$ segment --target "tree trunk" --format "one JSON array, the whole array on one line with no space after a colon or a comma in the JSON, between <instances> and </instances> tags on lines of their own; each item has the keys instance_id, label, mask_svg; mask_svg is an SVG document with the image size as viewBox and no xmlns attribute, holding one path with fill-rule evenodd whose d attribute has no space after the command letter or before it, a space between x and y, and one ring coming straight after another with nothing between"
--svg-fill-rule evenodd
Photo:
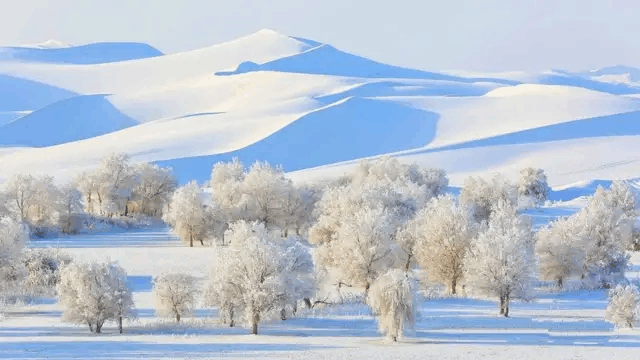
<instances>
[{"instance_id":1,"label":"tree trunk","mask_svg":"<svg viewBox=\"0 0 640 360\"><path fill-rule=\"evenodd\" d=\"M93 330L93 326L91 322L89 321L87 322L91 333L92 332L95 330Z\"/></svg>"},{"instance_id":2,"label":"tree trunk","mask_svg":"<svg viewBox=\"0 0 640 360\"><path fill-rule=\"evenodd\" d=\"M500 296L500 315L502 315L504 314L505 306L505 301L504 296Z\"/></svg>"},{"instance_id":3,"label":"tree trunk","mask_svg":"<svg viewBox=\"0 0 640 360\"><path fill-rule=\"evenodd\" d=\"M123 332L123 319L121 315L119 318L118 316L118 325L119 333L122 334Z\"/></svg>"},{"instance_id":4,"label":"tree trunk","mask_svg":"<svg viewBox=\"0 0 640 360\"><path fill-rule=\"evenodd\" d=\"M192 232L188 233L191 235L189 235L190 239L190 247L193 247L193 236Z\"/></svg>"},{"instance_id":5,"label":"tree trunk","mask_svg":"<svg viewBox=\"0 0 640 360\"><path fill-rule=\"evenodd\" d=\"M96 325L96 333L101 333L101 329L103 325L104 322L103 321L101 322L97 322Z\"/></svg>"},{"instance_id":6,"label":"tree trunk","mask_svg":"<svg viewBox=\"0 0 640 360\"><path fill-rule=\"evenodd\" d=\"M204 243L202 237L200 240L202 246L204 246Z\"/></svg>"},{"instance_id":7,"label":"tree trunk","mask_svg":"<svg viewBox=\"0 0 640 360\"><path fill-rule=\"evenodd\" d=\"M280 312L280 317L282 321L287 320L286 313L286 311L283 307Z\"/></svg>"},{"instance_id":8,"label":"tree trunk","mask_svg":"<svg viewBox=\"0 0 640 360\"><path fill-rule=\"evenodd\" d=\"M181 317L180 315L177 311L176 313L176 320L179 324Z\"/></svg>"},{"instance_id":9,"label":"tree trunk","mask_svg":"<svg viewBox=\"0 0 640 360\"><path fill-rule=\"evenodd\" d=\"M306 306L306 307L310 309L312 306L311 302L309 298L304 298L303 300Z\"/></svg>"},{"instance_id":10,"label":"tree trunk","mask_svg":"<svg viewBox=\"0 0 640 360\"><path fill-rule=\"evenodd\" d=\"M259 320L260 318L258 314L254 314L252 317L251 324L252 322L252 332L250 332L254 335L257 335L258 333L258 326Z\"/></svg>"},{"instance_id":11,"label":"tree trunk","mask_svg":"<svg viewBox=\"0 0 640 360\"><path fill-rule=\"evenodd\" d=\"M99 203L99 214L101 215L103 214L102 199L102 198L99 192L97 192L98 199Z\"/></svg>"},{"instance_id":12,"label":"tree trunk","mask_svg":"<svg viewBox=\"0 0 640 360\"><path fill-rule=\"evenodd\" d=\"M229 313L230 327L234 327L235 326L234 315L234 310L232 307L230 310L229 308Z\"/></svg>"},{"instance_id":13,"label":"tree trunk","mask_svg":"<svg viewBox=\"0 0 640 360\"><path fill-rule=\"evenodd\" d=\"M504 307L504 316L507 317L509 316L509 295L507 295L505 296Z\"/></svg>"},{"instance_id":14,"label":"tree trunk","mask_svg":"<svg viewBox=\"0 0 640 360\"><path fill-rule=\"evenodd\" d=\"M450 293L452 295L456 295L457 278L454 277L451 282L451 286Z\"/></svg>"},{"instance_id":15,"label":"tree trunk","mask_svg":"<svg viewBox=\"0 0 640 360\"><path fill-rule=\"evenodd\" d=\"M563 278L561 277L557 279L557 284L559 288L563 288Z\"/></svg>"}]
</instances>

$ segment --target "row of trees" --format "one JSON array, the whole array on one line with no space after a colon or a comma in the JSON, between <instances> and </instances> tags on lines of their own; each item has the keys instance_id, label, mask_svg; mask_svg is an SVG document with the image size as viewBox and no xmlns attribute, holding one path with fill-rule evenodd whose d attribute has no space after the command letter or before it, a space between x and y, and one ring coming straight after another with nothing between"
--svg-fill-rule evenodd
<instances>
[{"instance_id":1,"label":"row of trees","mask_svg":"<svg viewBox=\"0 0 640 360\"><path fill-rule=\"evenodd\" d=\"M203 189L193 181L174 192L169 205L169 210L165 216L165 221L171 225L183 240L193 246L194 242L204 244L204 240L212 238L223 244L228 243L225 237L225 233L233 223L240 221L259 222L269 229L279 229L285 238L292 232L299 236L312 221L314 204L317 199L318 189L309 187L296 187L285 175L282 169L263 162L257 162L247 169L236 159L229 163L218 163L213 168L210 183L211 195L206 195Z\"/></svg>"},{"instance_id":2,"label":"row of trees","mask_svg":"<svg viewBox=\"0 0 640 360\"><path fill-rule=\"evenodd\" d=\"M340 288L361 289L375 314L379 316L382 331L395 340L414 307L409 291L414 291L413 279L416 272L425 274L430 282L443 283L452 295L462 286L469 292L500 299L501 313L508 317L510 299L526 296L535 274L535 238L528 218L517 211L517 206L524 198L529 203L539 204L545 200L549 190L544 173L540 170L524 169L516 186L499 177L489 180L470 178L462 189L459 199L445 193L449 183L443 171L402 164L394 158L385 157L372 161L361 162L352 174L334 181L310 187L295 187L281 170L259 162L247 169L238 161L215 164L212 173L210 199L195 182L175 191L166 219L189 244L211 237L218 239L217 256L207 292L209 303L220 307L224 315L232 324L238 311L244 311L246 321L256 332L259 319L267 312L292 306L301 298L310 297L316 288L310 267L315 264L315 279L324 283L331 282ZM291 230L307 239L311 247L304 256L313 256L313 262L302 257L305 240L299 238L292 240L283 239ZM270 296L262 298L266 303L248 298L246 294L265 293L260 281L269 282ZM251 283L247 272L278 274L278 280L261 277ZM289 277L298 279L297 283L285 280ZM283 271L266 271L262 266Z\"/></svg>"},{"instance_id":3,"label":"row of trees","mask_svg":"<svg viewBox=\"0 0 640 360\"><path fill-rule=\"evenodd\" d=\"M54 178L46 175L38 176L19 174L11 178L4 184L0 193L0 215L8 216L29 226L32 232L43 233L52 229L58 229L66 233L74 233L82 227L83 214L98 216L126 216L137 214L160 217L171 195L178 186L170 168L162 168L152 164L145 163L133 165L125 154L111 154L103 159L96 169L82 173L70 182L61 186L55 183Z\"/></svg>"},{"instance_id":4,"label":"row of trees","mask_svg":"<svg viewBox=\"0 0 640 360\"><path fill-rule=\"evenodd\" d=\"M450 294L465 294L492 297L499 301L501 314L508 316L510 301L515 298L529 298L533 280L537 277L563 285L566 279L575 277L599 286L610 286L623 276L628 258L624 251L631 245L631 221L638 205L632 190L616 181L609 190L598 189L585 208L571 217L554 222L535 233L528 217L519 210L520 204L541 204L550 192L544 171L524 168L516 185L500 177L466 179L458 197L446 193L448 181L444 171L402 164L394 158L385 157L360 163L352 173L336 180L308 186L295 186L280 169L258 161L247 169L238 160L214 165L210 183L211 194L193 182L173 191L176 184L159 175L140 191L142 166L131 166L125 157L115 155L106 159L100 168L80 176L84 210L97 215L127 215L145 208L157 215L165 207L164 218L190 246L214 239L216 255L203 292L206 304L219 307L223 319L231 324L241 320L257 334L259 322L273 315L295 312L299 299L311 306L320 286L328 284L361 292L379 321L381 331L395 341L414 320L416 282L442 284ZM128 313L109 304L122 304L121 269L114 265L77 265L68 267L70 281L58 286L59 293L68 308L104 311L98 316L68 316L69 320L85 322L98 331L104 322L124 317ZM159 314L178 319L194 306L198 291L194 278L179 274L170 274L153 280ZM93 289L105 289L102 305L84 306L83 286ZM167 171L147 164L157 175ZM168 206L159 205L163 200L169 200Z\"/></svg>"},{"instance_id":5,"label":"row of trees","mask_svg":"<svg viewBox=\"0 0 640 360\"><path fill-rule=\"evenodd\" d=\"M87 213L104 216L126 216L132 213L143 214L150 216L161 216L165 205L178 184L170 168L163 168L149 163L131 164L128 156L122 153L110 155L104 158L99 167L91 171L85 172L79 175L75 182L82 195L84 208Z\"/></svg>"},{"instance_id":6,"label":"row of trees","mask_svg":"<svg viewBox=\"0 0 640 360\"><path fill-rule=\"evenodd\" d=\"M614 182L610 189L598 188L595 194L589 198L586 207L569 217L559 219L540 229L537 234L536 252L539 258L540 277L545 280L554 280L561 287L567 278L578 277L595 285L609 286L623 278L629 257L625 250L633 248L632 228L636 217L637 198L629 187L619 182Z\"/></svg>"}]
</instances>

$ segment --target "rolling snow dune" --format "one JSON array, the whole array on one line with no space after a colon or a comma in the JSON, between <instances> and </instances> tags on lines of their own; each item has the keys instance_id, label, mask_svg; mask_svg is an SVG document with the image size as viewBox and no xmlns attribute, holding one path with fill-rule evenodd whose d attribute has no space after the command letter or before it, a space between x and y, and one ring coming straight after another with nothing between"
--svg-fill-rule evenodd
<instances>
[{"instance_id":1,"label":"rolling snow dune","mask_svg":"<svg viewBox=\"0 0 640 360\"><path fill-rule=\"evenodd\" d=\"M420 147L428 143L434 137L437 114L408 107L392 102L381 100L357 98L348 98L340 102L305 115L273 134L255 143L241 149L227 153L202 157L176 159L158 162L159 164L173 167L180 176L179 180L183 182L193 179L203 182L209 177L211 168L217 161L229 161L236 156L248 164L260 160L266 160L275 164L282 164L286 172L357 158Z\"/></svg>"},{"instance_id":2,"label":"rolling snow dune","mask_svg":"<svg viewBox=\"0 0 640 360\"><path fill-rule=\"evenodd\" d=\"M113 107L104 95L87 95L78 96L51 104L0 127L0 145L42 147L60 144L93 137L105 134L137 124L134 120L126 116Z\"/></svg>"},{"instance_id":3,"label":"rolling snow dune","mask_svg":"<svg viewBox=\"0 0 640 360\"><path fill-rule=\"evenodd\" d=\"M304 51L311 47L308 43L268 30L263 30L246 37L201 49L151 58L89 66L83 65L32 64L12 63L3 64L0 68L0 73L16 74L21 77L50 84L79 93L108 93L113 94L146 92L154 88L164 87L169 89L176 84L227 69L235 68L244 61L265 62Z\"/></svg>"},{"instance_id":4,"label":"rolling snow dune","mask_svg":"<svg viewBox=\"0 0 640 360\"><path fill-rule=\"evenodd\" d=\"M636 111L627 113L617 114L587 119L575 120L562 123L544 126L532 129L517 131L502 135L445 146L430 150L444 150L490 146L534 143L608 136L617 136L640 135L640 111Z\"/></svg>"},{"instance_id":5,"label":"rolling snow dune","mask_svg":"<svg viewBox=\"0 0 640 360\"><path fill-rule=\"evenodd\" d=\"M467 176L490 176L500 173L515 181L520 169L531 166L544 168L551 186L558 189L566 189L577 183L583 183L594 179L613 180L637 178L640 167L640 136L619 136L568 140L538 143L499 145L436 151L411 151L392 154L405 163L415 163L429 167L438 167L446 170L452 186L461 186ZM307 182L334 177L350 172L356 164L356 160L294 172L289 174L296 182Z\"/></svg>"},{"instance_id":6,"label":"rolling snow dune","mask_svg":"<svg viewBox=\"0 0 640 360\"><path fill-rule=\"evenodd\" d=\"M31 47L0 47L0 62L14 61L21 62L54 63L57 64L97 64L153 57L164 55L160 51L146 44L138 43L116 43L95 43L86 45L70 47L49 47L45 46Z\"/></svg>"},{"instance_id":7,"label":"rolling snow dune","mask_svg":"<svg viewBox=\"0 0 640 360\"><path fill-rule=\"evenodd\" d=\"M346 53L326 44L322 44L303 52L261 64L253 62L242 62L235 71L218 72L217 75L231 75L254 71L271 71L301 73L310 74L368 78L394 78L444 80L469 82L480 81L490 81L514 85L513 81L501 79L477 79L461 78L445 74L405 68L379 63L362 57Z\"/></svg>"},{"instance_id":8,"label":"rolling snow dune","mask_svg":"<svg viewBox=\"0 0 640 360\"><path fill-rule=\"evenodd\" d=\"M281 34L271 30L263 30L239 39L193 51L96 64L90 62L146 48L142 45L94 44L83 48L92 53L84 56L81 49L56 44L23 47L24 60L17 61L15 49L0 53L0 112L1 178L20 172L51 173L62 181L96 164L109 152L127 152L134 161L148 161L173 166L181 182L191 179L205 181L214 162L238 157L246 164L262 159L282 166L298 180L340 175L358 159L389 153L428 166L443 167L450 175L453 185L460 184L468 174L487 175L498 170L514 176L522 166L544 167L551 183L560 190L567 185L600 179L637 178L640 171L640 101L633 68L615 67L584 73L553 71L541 74L511 73L483 75L458 72L438 73L387 65L347 53L326 44Z\"/></svg>"},{"instance_id":9,"label":"rolling snow dune","mask_svg":"<svg viewBox=\"0 0 640 360\"><path fill-rule=\"evenodd\" d=\"M30 113L29 111L0 111L0 127L13 121L26 115Z\"/></svg>"},{"instance_id":10,"label":"rolling snow dune","mask_svg":"<svg viewBox=\"0 0 640 360\"><path fill-rule=\"evenodd\" d=\"M527 130L575 120L616 114L640 110L640 102L636 99L626 98L573 87L525 84L512 87L497 88L480 97L413 97L409 98L395 97L396 100L439 113L442 117L438 124L438 135L429 147L438 147ZM597 130L592 133L597 136Z\"/></svg>"},{"instance_id":11,"label":"rolling snow dune","mask_svg":"<svg viewBox=\"0 0 640 360\"><path fill-rule=\"evenodd\" d=\"M575 86L602 92L619 95L624 94L636 94L640 93L640 86L635 86L622 83L615 83L600 81L593 79L567 74L549 74L538 77L540 78L536 81L542 84L555 85Z\"/></svg>"},{"instance_id":12,"label":"rolling snow dune","mask_svg":"<svg viewBox=\"0 0 640 360\"><path fill-rule=\"evenodd\" d=\"M66 99L75 96L75 93L50 85L12 76L0 74L0 111L17 111L34 110L45 106L54 102Z\"/></svg>"}]
</instances>

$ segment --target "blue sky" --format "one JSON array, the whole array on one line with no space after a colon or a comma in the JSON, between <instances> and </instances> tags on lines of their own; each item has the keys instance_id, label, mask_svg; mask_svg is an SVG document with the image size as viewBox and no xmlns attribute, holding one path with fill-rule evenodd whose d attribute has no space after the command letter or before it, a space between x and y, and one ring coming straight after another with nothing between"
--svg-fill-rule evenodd
<instances>
[{"instance_id":1,"label":"blue sky","mask_svg":"<svg viewBox=\"0 0 640 360\"><path fill-rule=\"evenodd\" d=\"M3 0L0 6L0 45L32 43L55 39L75 44L103 41L137 41L149 43L165 52L175 52L207 46L251 33L262 28L269 28L294 36L301 36L328 43L347 51L388 63L432 70L460 69L482 71L501 71L514 70L537 71L553 68L583 70L610 65L622 64L640 67L640 49L636 38L640 30L640 1L632 0L396 0L226 0L35 0L17 1Z\"/></svg>"}]
</instances>

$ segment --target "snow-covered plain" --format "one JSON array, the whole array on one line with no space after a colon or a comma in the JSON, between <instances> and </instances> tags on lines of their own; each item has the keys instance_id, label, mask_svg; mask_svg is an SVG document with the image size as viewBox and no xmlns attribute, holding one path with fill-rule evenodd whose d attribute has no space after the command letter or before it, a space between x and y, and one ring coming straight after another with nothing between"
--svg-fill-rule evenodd
<instances>
[{"instance_id":1,"label":"snow-covered plain","mask_svg":"<svg viewBox=\"0 0 640 360\"><path fill-rule=\"evenodd\" d=\"M554 70L539 74L514 73L478 74L459 72L434 72L402 68L369 60L312 40L291 37L268 29L212 47L165 55L145 44L108 43L71 46L55 41L35 45L0 48L0 145L4 146L0 160L4 177L17 172L49 173L63 180L95 164L108 152L127 152L134 161L150 161L173 166L182 182L192 179L205 181L214 162L237 156L247 164L259 159L282 165L286 171L299 171L387 153L396 154L403 160L445 168L456 186L469 174L485 174L497 171L512 173L526 165L544 168L553 186L560 187L583 181L638 177L640 141L638 69L619 66L579 73ZM295 174L302 178L341 171L339 165Z\"/></svg>"},{"instance_id":2,"label":"snow-covered plain","mask_svg":"<svg viewBox=\"0 0 640 360\"><path fill-rule=\"evenodd\" d=\"M606 290L553 292L539 286L533 302L514 302L510 319L498 316L496 302L459 298L448 298L424 301L420 307L416 329L404 340L397 344L386 343L378 333L375 321L365 306L349 305L328 309L302 312L300 316L285 321L275 320L260 327L260 336L248 335L248 329L218 324L218 310L202 308L180 326L155 317L151 293L152 277L167 271L180 271L202 278L210 267L211 251L206 248L189 248L181 246L167 228L153 228L131 232L113 232L67 238L33 241L30 246L53 246L84 260L117 260L128 272L138 312L138 320L126 324L124 335L118 334L115 324L106 324L103 335L90 333L85 327L60 323L61 309L53 299L42 298L35 304L9 310L4 320L0 322L0 359L127 359L138 358L161 359L209 359L228 358L303 359L536 359L593 359L611 356L621 359L636 359L640 344L640 330L616 330L603 319L607 302ZM636 253L632 259L633 266L627 277L635 281L640 275L640 257ZM539 210L551 217L561 215L563 210L547 208Z\"/></svg>"}]
</instances>

